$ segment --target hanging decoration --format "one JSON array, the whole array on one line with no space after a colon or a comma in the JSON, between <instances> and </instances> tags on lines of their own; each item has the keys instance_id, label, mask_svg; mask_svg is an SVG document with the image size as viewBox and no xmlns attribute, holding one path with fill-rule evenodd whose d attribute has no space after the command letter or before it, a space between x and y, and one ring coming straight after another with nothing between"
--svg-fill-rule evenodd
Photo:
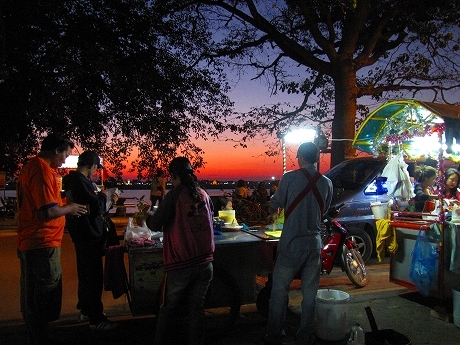
<instances>
[{"instance_id":1,"label":"hanging decoration","mask_svg":"<svg viewBox=\"0 0 460 345\"><path fill-rule=\"evenodd\" d=\"M443 197L445 194L445 175L443 154L444 150L443 151L442 146L438 153L437 168L437 181L436 181L438 189L438 193L440 196L440 209L438 214L438 218L439 224L443 224L445 220L444 203ZM438 135L439 142L442 143L442 133L444 132L439 132ZM441 226L441 232L442 230L442 225Z\"/></svg>"},{"instance_id":2,"label":"hanging decoration","mask_svg":"<svg viewBox=\"0 0 460 345\"><path fill-rule=\"evenodd\" d=\"M414 146L410 139L417 138L429 137L436 134L436 140L438 134L442 134L445 128L444 124L441 123L431 126L427 124L423 128L419 125L407 128L407 123L405 123L398 121L388 121L388 128L381 132L384 135L386 131L391 134L384 136L380 136L373 141L372 150L374 153L381 153L387 150L388 145L399 145L408 156L413 156L410 151L410 148ZM434 150L437 154L438 149L434 148Z\"/></svg>"},{"instance_id":3,"label":"hanging decoration","mask_svg":"<svg viewBox=\"0 0 460 345\"><path fill-rule=\"evenodd\" d=\"M399 100L387 102L369 115L360 127L353 142L353 146L362 151L371 153L375 156L382 154L388 154L388 148L393 149L392 154L402 153L408 158L414 160L425 158L431 158L436 159L441 148L443 149L443 158L456 162L460 162L460 145L457 145L456 137L448 138L446 125L460 127L460 106L443 105L412 100ZM438 135L442 135L442 141L438 140Z\"/></svg>"},{"instance_id":4,"label":"hanging decoration","mask_svg":"<svg viewBox=\"0 0 460 345\"><path fill-rule=\"evenodd\" d=\"M405 176L398 176L398 163L403 162L402 155L414 160L421 158L437 158L437 178L436 183L440 197L438 220L441 225L445 220L444 203L442 197L445 193L445 181L444 160L447 158L455 162L460 162L460 148L457 144L457 136L446 133L460 127L460 107L456 106L443 105L412 100L389 101L369 115L359 129L353 143L354 147L366 152L370 152L375 155L383 153L392 158L385 169L385 173L389 180L389 185L393 187L391 194L399 194L402 198L408 191L397 189L405 180Z\"/></svg>"}]
</instances>

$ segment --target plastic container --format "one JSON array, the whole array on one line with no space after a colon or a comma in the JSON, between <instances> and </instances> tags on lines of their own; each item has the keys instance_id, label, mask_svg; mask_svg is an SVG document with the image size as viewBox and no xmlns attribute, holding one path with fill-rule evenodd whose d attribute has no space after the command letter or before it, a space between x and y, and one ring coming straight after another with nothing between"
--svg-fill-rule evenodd
<instances>
[{"instance_id":1,"label":"plastic container","mask_svg":"<svg viewBox=\"0 0 460 345\"><path fill-rule=\"evenodd\" d=\"M425 213L430 213L434 211L436 207L436 202L434 201L428 200L426 201L425 201L423 210L421 211Z\"/></svg>"},{"instance_id":2,"label":"plastic container","mask_svg":"<svg viewBox=\"0 0 460 345\"><path fill-rule=\"evenodd\" d=\"M387 219L388 217L388 203L374 202L370 204L371 209L374 216L374 219L378 220L381 219Z\"/></svg>"},{"instance_id":3,"label":"plastic container","mask_svg":"<svg viewBox=\"0 0 460 345\"><path fill-rule=\"evenodd\" d=\"M316 300L315 325L315 334L320 339L328 341L339 341L345 339L348 334L348 313L350 297L348 293L339 290L325 289L321 289L317 291Z\"/></svg>"},{"instance_id":4,"label":"plastic container","mask_svg":"<svg viewBox=\"0 0 460 345\"><path fill-rule=\"evenodd\" d=\"M224 220L225 223L232 223L237 220L235 220L235 210L219 210L218 212L218 216L219 218Z\"/></svg>"},{"instance_id":5,"label":"plastic container","mask_svg":"<svg viewBox=\"0 0 460 345\"><path fill-rule=\"evenodd\" d=\"M460 328L460 287L456 287L458 288L453 288L453 321L455 326Z\"/></svg>"},{"instance_id":6,"label":"plastic container","mask_svg":"<svg viewBox=\"0 0 460 345\"><path fill-rule=\"evenodd\" d=\"M451 221L455 223L460 223L460 209L458 205L456 204L454 204L452 212L452 216Z\"/></svg>"},{"instance_id":7,"label":"plastic container","mask_svg":"<svg viewBox=\"0 0 460 345\"><path fill-rule=\"evenodd\" d=\"M359 323L355 323L351 330L349 334L347 345L365 345L365 336L363 328L361 327Z\"/></svg>"}]
</instances>

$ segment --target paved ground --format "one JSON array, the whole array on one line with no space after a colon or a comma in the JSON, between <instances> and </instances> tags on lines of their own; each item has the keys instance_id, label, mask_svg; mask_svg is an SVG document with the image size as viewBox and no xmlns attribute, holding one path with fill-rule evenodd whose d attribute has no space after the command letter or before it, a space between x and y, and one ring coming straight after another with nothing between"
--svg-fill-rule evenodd
<instances>
[{"instance_id":1,"label":"paved ground","mask_svg":"<svg viewBox=\"0 0 460 345\"><path fill-rule=\"evenodd\" d=\"M337 270L327 277L321 279L321 288L341 290L349 293L347 330L356 322L360 323L366 332L371 331L365 310L366 305L371 307L379 329L393 329L409 337L414 345L460 345L460 329L451 322L445 321L452 318L452 306L450 302L445 302L430 298L423 298L416 292L410 291L388 281L389 263L368 265L370 284L361 290L353 287L344 273ZM121 326L118 330L107 334L100 334L89 331L88 325L76 322L77 314L72 306L64 309L60 320L52 323L50 332L53 339L63 344L85 345L90 344L98 345L137 344L151 344L156 320L153 316L139 317L132 316L125 297L113 301L105 295L104 305L110 319L119 322ZM207 317L207 343L219 345L236 345L263 344L262 337L265 331L266 320L256 309L255 303L242 306L241 315L231 329L224 330L220 329L226 315ZM17 289L8 285L8 279L4 279L0 288L0 345L25 345L25 331L23 323L14 309L7 309L10 304L14 307L19 299ZM286 322L286 345L294 344L294 334L299 322L300 306L300 282L296 280L291 288L289 310ZM183 325L172 325L171 344L183 344ZM317 340L319 345L345 345L347 340L332 342ZM11 225L2 228L13 229ZM6 308L10 313L1 312ZM5 241L6 238L0 238L1 243ZM441 310L447 313L436 313ZM0 229L0 235L5 232ZM9 291L4 291L7 285Z\"/></svg>"},{"instance_id":2,"label":"paved ground","mask_svg":"<svg viewBox=\"0 0 460 345\"><path fill-rule=\"evenodd\" d=\"M359 322L366 332L371 331L364 308L370 305L380 330L391 328L409 337L414 345L430 344L435 345L456 345L460 343L460 330L453 323L449 323L432 316L431 300L420 300L418 293L400 293L395 291L366 294L352 296L349 306L348 321L350 327L355 322ZM86 324L80 324L73 318L63 318L59 321L52 324L51 333L53 338L65 344L98 344L102 345L131 344L151 344L155 323L154 317L133 317L129 315L111 316L113 321L118 321L121 325L120 329L108 334L99 334L89 331ZM207 343L219 345L236 345L263 344L262 340L266 319L258 313L253 305L248 305L243 308L239 319L231 329L225 332L217 332L215 326L219 321L208 317L208 331ZM11 321L2 321L0 325L0 345L19 345L25 344L24 327L21 322ZM287 337L286 344L294 344L293 335L299 321L299 307L297 302L291 303L286 324ZM176 326L171 333L172 344L182 344L181 331L183 327ZM345 345L347 341L335 342L317 341L323 345Z\"/></svg>"}]
</instances>

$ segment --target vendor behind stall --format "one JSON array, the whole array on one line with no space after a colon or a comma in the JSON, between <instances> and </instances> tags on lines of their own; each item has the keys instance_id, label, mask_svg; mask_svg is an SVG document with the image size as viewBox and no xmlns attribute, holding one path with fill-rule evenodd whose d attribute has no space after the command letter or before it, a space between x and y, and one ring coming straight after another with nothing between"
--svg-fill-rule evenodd
<instances>
[{"instance_id":1,"label":"vendor behind stall","mask_svg":"<svg viewBox=\"0 0 460 345\"><path fill-rule=\"evenodd\" d=\"M425 166L417 168L415 172L416 182L414 190L415 196L414 198L415 202L415 212L421 212L424 210L425 202L428 201L432 201L438 199L438 194L437 196L433 188L436 181L437 174L437 170L430 166Z\"/></svg>"},{"instance_id":2,"label":"vendor behind stall","mask_svg":"<svg viewBox=\"0 0 460 345\"><path fill-rule=\"evenodd\" d=\"M460 177L460 174L458 170L454 168L450 168L446 170L445 175L445 184L446 182L445 191L445 198L448 199L453 199L460 200L460 192L458 189Z\"/></svg>"}]
</instances>

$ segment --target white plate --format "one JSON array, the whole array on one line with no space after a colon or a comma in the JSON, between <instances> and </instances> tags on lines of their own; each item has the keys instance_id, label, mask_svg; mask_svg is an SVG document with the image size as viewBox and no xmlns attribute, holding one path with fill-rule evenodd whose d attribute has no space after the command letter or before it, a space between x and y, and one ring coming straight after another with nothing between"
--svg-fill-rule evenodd
<instances>
[{"instance_id":1,"label":"white plate","mask_svg":"<svg viewBox=\"0 0 460 345\"><path fill-rule=\"evenodd\" d=\"M224 226L221 228L228 231L231 230L229 231L234 230L239 230L243 228L244 227L239 225L237 226Z\"/></svg>"}]
</instances>

